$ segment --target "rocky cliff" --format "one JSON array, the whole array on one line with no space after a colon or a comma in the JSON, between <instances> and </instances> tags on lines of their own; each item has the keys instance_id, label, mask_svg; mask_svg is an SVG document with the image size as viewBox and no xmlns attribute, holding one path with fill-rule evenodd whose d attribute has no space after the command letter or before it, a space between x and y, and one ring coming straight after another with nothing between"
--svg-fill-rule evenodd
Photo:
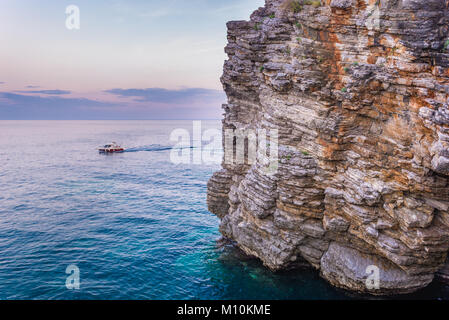
<instances>
[{"instance_id":1,"label":"rocky cliff","mask_svg":"<svg viewBox=\"0 0 449 320\"><path fill-rule=\"evenodd\" d=\"M271 270L293 268L303 261L318 269L323 277L335 286L375 294L407 293L426 286L437 276L449 275L449 268L445 263L449 247L449 13L447 0L266 0L266 5L252 14L250 21L228 22L228 44L226 49L229 59L225 62L222 82L228 97L223 124L224 129L279 129L279 166L275 175L267 175L257 163L243 165L223 162L223 169L213 175L208 186L209 210L221 218L220 230L224 237L234 240L243 251L259 258ZM374 288L366 285L371 265L378 268L380 285Z\"/></svg>"}]
</instances>

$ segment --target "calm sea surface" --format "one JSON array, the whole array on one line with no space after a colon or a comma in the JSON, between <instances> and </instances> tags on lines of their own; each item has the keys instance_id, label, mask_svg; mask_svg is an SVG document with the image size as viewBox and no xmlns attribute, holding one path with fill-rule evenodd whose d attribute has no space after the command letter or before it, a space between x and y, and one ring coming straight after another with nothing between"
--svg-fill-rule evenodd
<instances>
[{"instance_id":1,"label":"calm sea surface","mask_svg":"<svg viewBox=\"0 0 449 320\"><path fill-rule=\"evenodd\" d=\"M343 299L360 298L332 288L313 271L306 270L272 274L256 260L245 258L238 251L229 246L219 246L218 219L207 211L206 198L206 182L219 165L176 165L171 163L169 134L176 128L192 129L192 121L0 121L0 299ZM66 267L73 264L80 268L80 290L67 290L66 285ZM449 298L448 288L436 283L412 297ZM122 154L100 155L95 148L112 140L131 150ZM220 128L220 121L202 121L203 129Z\"/></svg>"}]
</instances>

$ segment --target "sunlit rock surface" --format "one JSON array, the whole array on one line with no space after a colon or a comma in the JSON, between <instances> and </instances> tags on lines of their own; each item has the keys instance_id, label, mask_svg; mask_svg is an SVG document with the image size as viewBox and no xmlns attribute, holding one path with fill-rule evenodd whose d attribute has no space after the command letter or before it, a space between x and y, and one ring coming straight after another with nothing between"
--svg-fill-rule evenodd
<instances>
[{"instance_id":1,"label":"sunlit rock surface","mask_svg":"<svg viewBox=\"0 0 449 320\"><path fill-rule=\"evenodd\" d=\"M449 76L449 22L448 0L348 0L298 1L267 0L266 5L253 13L249 21L229 21L227 55L222 82L228 97L223 123L224 129L279 129L279 167L276 175L267 175L258 164L242 165L223 163L223 169L215 174L209 182L208 204L211 211L221 218L221 231L224 236L234 240L242 250L261 259L272 271L294 267L296 262L305 260L333 284L347 289L375 294L409 293L429 284L437 273L443 278L449 278L449 267L444 267L449 247ZM379 268L380 288L367 288L367 268L373 265Z\"/></svg>"}]
</instances>

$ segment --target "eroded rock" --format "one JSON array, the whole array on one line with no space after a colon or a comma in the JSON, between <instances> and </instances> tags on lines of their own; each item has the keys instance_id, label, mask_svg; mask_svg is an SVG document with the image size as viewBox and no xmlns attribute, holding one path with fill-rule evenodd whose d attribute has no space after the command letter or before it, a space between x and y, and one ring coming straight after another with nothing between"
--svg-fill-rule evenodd
<instances>
[{"instance_id":1,"label":"eroded rock","mask_svg":"<svg viewBox=\"0 0 449 320\"><path fill-rule=\"evenodd\" d=\"M289 268L297 261L305 260L333 284L347 289L375 294L385 294L410 292L428 285L438 271L440 276L449 274L444 266L449 248L449 57L449 16L446 1L385 0L373 1L329 0L321 1L266 0L266 5L253 13L250 21L228 22L228 44L226 49L229 59L225 62L222 82L228 97L223 124L224 129L279 129L279 160L276 174L271 175L262 170L262 163L243 164L223 163L223 169L214 175L208 185L208 208L222 219L220 229L224 236L235 241L244 252L262 260L266 266L274 270ZM380 288L373 290L366 289L366 268L375 264L380 270Z\"/></svg>"}]
</instances>

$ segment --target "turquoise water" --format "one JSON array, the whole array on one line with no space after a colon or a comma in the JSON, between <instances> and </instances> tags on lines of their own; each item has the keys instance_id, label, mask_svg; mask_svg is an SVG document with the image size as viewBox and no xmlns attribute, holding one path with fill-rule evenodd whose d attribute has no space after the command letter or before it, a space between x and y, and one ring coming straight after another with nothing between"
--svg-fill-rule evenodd
<instances>
[{"instance_id":1,"label":"turquoise water","mask_svg":"<svg viewBox=\"0 0 449 320\"><path fill-rule=\"evenodd\" d=\"M206 183L218 165L176 165L171 163L169 134L176 128L192 129L191 121L0 121L0 299L338 299L359 298L333 288L321 279L314 270L301 270L274 274L267 270L256 260L250 259L231 246L219 246L218 219L206 210ZM66 289L66 267L73 264L80 269L80 290ZM100 155L95 147L115 140L130 151L121 154ZM433 298L449 296L446 287L437 284L415 296ZM202 122L203 129L214 128L220 129L220 121Z\"/></svg>"}]
</instances>

